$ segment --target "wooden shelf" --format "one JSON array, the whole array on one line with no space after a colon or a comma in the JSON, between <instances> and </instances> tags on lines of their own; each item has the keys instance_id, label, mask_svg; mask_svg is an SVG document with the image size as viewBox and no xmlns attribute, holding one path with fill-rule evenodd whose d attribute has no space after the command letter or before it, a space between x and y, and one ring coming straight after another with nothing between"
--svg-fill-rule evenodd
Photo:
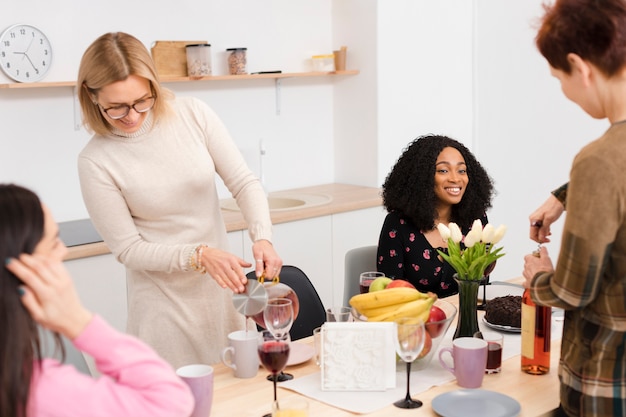
<instances>
[{"instance_id":1,"label":"wooden shelf","mask_svg":"<svg viewBox=\"0 0 626 417\"><path fill-rule=\"evenodd\" d=\"M360 72L357 70L345 70L347 71L327 72L313 72L291 73L256 74L236 75L228 75L208 76L199 78L181 77L165 77L161 78L161 82L166 83L187 82L208 81L226 81L243 80L266 79L279 79L301 77L341 76L342 75L356 75ZM59 81L57 82L12 83L6 83L0 84L0 89L14 89L39 88L76 87L76 81Z\"/></svg>"}]
</instances>

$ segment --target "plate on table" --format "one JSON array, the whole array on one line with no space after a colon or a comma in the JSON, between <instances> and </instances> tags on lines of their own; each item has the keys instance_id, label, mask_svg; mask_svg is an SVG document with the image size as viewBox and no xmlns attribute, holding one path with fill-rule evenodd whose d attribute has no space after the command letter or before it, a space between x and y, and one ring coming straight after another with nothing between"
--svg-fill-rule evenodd
<instances>
[{"instance_id":1,"label":"plate on table","mask_svg":"<svg viewBox=\"0 0 626 417\"><path fill-rule=\"evenodd\" d=\"M443 417L517 417L521 411L521 407L519 402L511 397L497 392L480 389L465 389L449 392L439 395L432 400L432 409L439 415Z\"/></svg>"},{"instance_id":2,"label":"plate on table","mask_svg":"<svg viewBox=\"0 0 626 417\"><path fill-rule=\"evenodd\" d=\"M520 285L506 282L498 281L492 281L487 285L485 286L486 296L486 300L491 300L495 298L509 295L518 296L523 296L524 288ZM478 295L478 299L482 301L483 293L483 287L481 286Z\"/></svg>"},{"instance_id":3,"label":"plate on table","mask_svg":"<svg viewBox=\"0 0 626 417\"><path fill-rule=\"evenodd\" d=\"M493 324L487 321L483 315L482 319L486 326L487 326L495 330L503 331L504 332L517 333L521 333L521 329L520 327L516 327L503 325Z\"/></svg>"},{"instance_id":4,"label":"plate on table","mask_svg":"<svg viewBox=\"0 0 626 417\"><path fill-rule=\"evenodd\" d=\"M315 349L313 346L307 345L300 343L291 343L290 348L289 357L286 366L292 366L300 364L305 362L309 360L313 357L315 353Z\"/></svg>"}]
</instances>

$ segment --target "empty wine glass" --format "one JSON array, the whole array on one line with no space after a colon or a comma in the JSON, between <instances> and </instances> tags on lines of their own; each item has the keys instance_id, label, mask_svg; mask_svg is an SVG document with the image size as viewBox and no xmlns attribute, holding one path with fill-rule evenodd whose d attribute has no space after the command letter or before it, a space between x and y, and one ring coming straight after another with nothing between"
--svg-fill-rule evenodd
<instances>
[{"instance_id":1,"label":"empty wine glass","mask_svg":"<svg viewBox=\"0 0 626 417\"><path fill-rule=\"evenodd\" d=\"M273 298L268 301L263 313L263 317L266 329L279 339L284 335L288 335L293 323L294 317L292 305L292 300L285 298ZM279 382L281 382L293 379L293 375L286 373L284 373L281 368L280 374L276 377ZM267 379L272 380L276 379L270 374Z\"/></svg>"},{"instance_id":2,"label":"empty wine glass","mask_svg":"<svg viewBox=\"0 0 626 417\"><path fill-rule=\"evenodd\" d=\"M294 318L293 312L292 301L286 298L274 298L269 300L263 312L265 327L268 330L273 334L278 337L288 333L292 326Z\"/></svg>"},{"instance_id":3,"label":"empty wine glass","mask_svg":"<svg viewBox=\"0 0 626 417\"><path fill-rule=\"evenodd\" d=\"M417 408L422 406L422 401L411 399L410 390L410 371L412 363L423 349L425 341L425 328L421 319L409 317L404 317L396 321L395 326L395 341L396 351L399 356L406 364L407 375L406 394L405 398L393 403L397 407L407 409Z\"/></svg>"},{"instance_id":4,"label":"empty wine glass","mask_svg":"<svg viewBox=\"0 0 626 417\"><path fill-rule=\"evenodd\" d=\"M288 360L290 348L290 337L288 332L279 337L266 330L259 332L257 348L260 361L267 370L271 372L273 386L274 402L277 402L277 389L278 373L284 369ZM264 416L265 417L271 417L271 413Z\"/></svg>"}]
</instances>

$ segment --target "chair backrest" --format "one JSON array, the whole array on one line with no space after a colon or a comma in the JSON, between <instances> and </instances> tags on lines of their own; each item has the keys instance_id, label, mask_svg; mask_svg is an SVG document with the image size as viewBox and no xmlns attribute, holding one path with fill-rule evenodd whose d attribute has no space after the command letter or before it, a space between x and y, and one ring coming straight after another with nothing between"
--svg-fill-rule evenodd
<instances>
[{"instance_id":1,"label":"chair backrest","mask_svg":"<svg viewBox=\"0 0 626 417\"><path fill-rule=\"evenodd\" d=\"M377 248L376 244L371 246L367 246L355 248L348 251L345 256L344 292L343 297L343 306L349 306L349 299L354 295L359 294L359 277L362 272L375 271L377 270L376 260L377 252Z\"/></svg>"},{"instance_id":2,"label":"chair backrest","mask_svg":"<svg viewBox=\"0 0 626 417\"><path fill-rule=\"evenodd\" d=\"M283 265L280 275L280 282L285 284L292 288L298 297L299 303L299 312L297 317L294 322L290 331L290 336L292 340L297 340L312 335L315 328L321 326L326 320L326 313L322 302L315 288L306 274L297 267L289 265ZM252 271L247 274L247 279L256 279L255 272Z\"/></svg>"},{"instance_id":3,"label":"chair backrest","mask_svg":"<svg viewBox=\"0 0 626 417\"><path fill-rule=\"evenodd\" d=\"M79 372L89 375L93 375L86 358L81 351L80 351L66 338L62 337L62 341L65 349L65 364L73 365ZM48 358L54 358L61 361L60 352L55 351L55 343L51 332L40 328L40 338L42 345L42 356Z\"/></svg>"}]
</instances>

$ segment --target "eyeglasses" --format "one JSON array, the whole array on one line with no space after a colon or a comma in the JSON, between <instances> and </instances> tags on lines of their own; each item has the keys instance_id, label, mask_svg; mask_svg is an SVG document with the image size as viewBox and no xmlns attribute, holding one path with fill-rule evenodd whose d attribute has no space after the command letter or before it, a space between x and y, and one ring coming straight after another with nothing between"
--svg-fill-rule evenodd
<instances>
[{"instance_id":1,"label":"eyeglasses","mask_svg":"<svg viewBox=\"0 0 626 417\"><path fill-rule=\"evenodd\" d=\"M131 108L138 113L144 113L150 110L154 106L155 102L155 97L149 97L138 101L131 105L124 104L117 106L111 107L104 109L98 102L97 104L104 113L109 117L114 120L121 119L125 117L129 114Z\"/></svg>"}]
</instances>

